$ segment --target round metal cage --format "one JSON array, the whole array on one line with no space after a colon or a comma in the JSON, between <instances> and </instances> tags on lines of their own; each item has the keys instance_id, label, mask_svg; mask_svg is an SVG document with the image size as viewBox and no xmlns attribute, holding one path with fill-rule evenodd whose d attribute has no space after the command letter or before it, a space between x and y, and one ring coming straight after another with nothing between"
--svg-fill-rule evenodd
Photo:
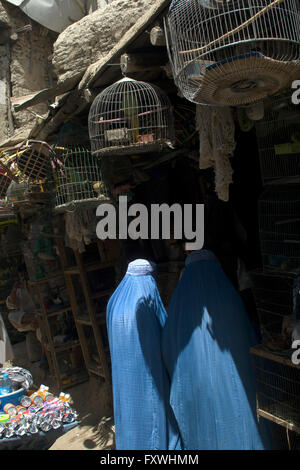
<instances>
[{"instance_id":1,"label":"round metal cage","mask_svg":"<svg viewBox=\"0 0 300 470\"><path fill-rule=\"evenodd\" d=\"M77 146L59 147L55 149L58 163L55 170L56 176L56 187L55 210L58 212L72 211L78 208L83 208L88 207L109 201L109 197L105 186L101 177L100 162L92 156L90 151L87 147L76 145Z\"/></svg>"},{"instance_id":2,"label":"round metal cage","mask_svg":"<svg viewBox=\"0 0 300 470\"><path fill-rule=\"evenodd\" d=\"M89 115L89 133L93 155L100 156L118 154L130 154L157 151L174 142L173 114L170 102L164 92L157 87L144 82L124 78L101 92L95 99L91 107Z\"/></svg>"},{"instance_id":3,"label":"round metal cage","mask_svg":"<svg viewBox=\"0 0 300 470\"><path fill-rule=\"evenodd\" d=\"M192 102L209 105L242 105L257 101L288 87L300 74L300 4L298 0L173 0L165 23L169 57L175 81L184 96Z\"/></svg>"}]
</instances>

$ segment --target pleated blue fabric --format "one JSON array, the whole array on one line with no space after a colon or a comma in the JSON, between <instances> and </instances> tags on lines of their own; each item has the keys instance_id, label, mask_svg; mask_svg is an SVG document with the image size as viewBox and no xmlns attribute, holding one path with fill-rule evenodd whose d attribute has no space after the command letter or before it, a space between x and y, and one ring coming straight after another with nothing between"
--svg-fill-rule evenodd
<instances>
[{"instance_id":1,"label":"pleated blue fabric","mask_svg":"<svg viewBox=\"0 0 300 470\"><path fill-rule=\"evenodd\" d=\"M107 307L107 325L112 367L112 379L116 445L117 450L181 450L181 442L172 410L169 403L169 379L163 363L161 349L161 334L167 316L158 291L154 277L155 271L155 265L145 260L137 260L129 264L127 273L111 297Z\"/></svg>"},{"instance_id":2,"label":"pleated blue fabric","mask_svg":"<svg viewBox=\"0 0 300 470\"><path fill-rule=\"evenodd\" d=\"M249 348L257 343L257 339L240 297L226 276L214 255L210 251L202 250L193 253L186 259L186 267L173 295L164 329L162 343L163 356L171 379L170 402L178 424L184 448L188 450L261 450L271 448L271 441L267 424L263 419L258 423L256 415L256 391L254 374Z\"/></svg>"}]
</instances>

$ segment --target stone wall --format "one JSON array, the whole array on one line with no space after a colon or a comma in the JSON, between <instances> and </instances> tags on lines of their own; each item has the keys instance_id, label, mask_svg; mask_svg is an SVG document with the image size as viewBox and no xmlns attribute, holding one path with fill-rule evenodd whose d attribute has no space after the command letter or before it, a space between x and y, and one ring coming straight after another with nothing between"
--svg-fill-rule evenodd
<instances>
[{"instance_id":1,"label":"stone wall","mask_svg":"<svg viewBox=\"0 0 300 470\"><path fill-rule=\"evenodd\" d=\"M53 44L57 37L57 34L53 33L30 19L18 8L2 0L0 1L0 20L9 25L12 35L17 29L31 24L31 30L21 32L14 34L14 40L10 40L6 45L0 47L0 79L2 83L0 86L0 110L6 112L5 121L6 121L5 132L0 130L0 142L8 134L9 122L8 117L9 111L7 101L5 105L6 110L4 110L3 98L4 94L3 76L6 76L5 86L7 95L13 97L21 97L51 86L54 78L52 70L51 57L53 48ZM48 110L47 104L41 104L24 111L18 112L12 112L13 130L11 125L10 135L14 129L16 131L22 128L31 128L36 118L36 114L41 115L45 114ZM3 114L1 112L0 123L3 118Z\"/></svg>"},{"instance_id":2,"label":"stone wall","mask_svg":"<svg viewBox=\"0 0 300 470\"><path fill-rule=\"evenodd\" d=\"M59 83L70 83L70 87L78 81L88 66L105 56L123 36L126 31L130 29L135 23L156 0L114 0L104 8L100 8L64 30L59 36L54 45L53 62L54 69L58 77Z\"/></svg>"}]
</instances>

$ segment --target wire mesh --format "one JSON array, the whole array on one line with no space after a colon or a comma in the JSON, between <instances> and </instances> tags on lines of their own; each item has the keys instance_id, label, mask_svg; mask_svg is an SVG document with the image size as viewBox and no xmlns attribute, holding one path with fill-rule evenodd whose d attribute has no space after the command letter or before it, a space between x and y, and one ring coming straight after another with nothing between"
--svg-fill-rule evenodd
<instances>
[{"instance_id":1,"label":"wire mesh","mask_svg":"<svg viewBox=\"0 0 300 470\"><path fill-rule=\"evenodd\" d=\"M293 367L292 363L287 364L288 361L280 362L280 358L274 361L260 355L253 354L252 359L254 368L257 387L257 404L258 414L267 418L283 426L293 430L300 433L300 368Z\"/></svg>"},{"instance_id":2,"label":"wire mesh","mask_svg":"<svg viewBox=\"0 0 300 470\"><path fill-rule=\"evenodd\" d=\"M259 225L261 249L263 260L263 266L268 267L277 268L285 271L296 269L300 266L300 189L299 185L291 184L289 185L276 185L265 190L259 199Z\"/></svg>"},{"instance_id":3,"label":"wire mesh","mask_svg":"<svg viewBox=\"0 0 300 470\"><path fill-rule=\"evenodd\" d=\"M100 162L92 156L91 152L86 146L79 145L64 147L56 147L55 151L59 163L56 168L56 190L55 207L56 211L64 212L68 210L72 211L80 206L81 208L93 205L97 205L102 202L108 202L109 198L106 188L102 180L100 166Z\"/></svg>"},{"instance_id":4,"label":"wire mesh","mask_svg":"<svg viewBox=\"0 0 300 470\"><path fill-rule=\"evenodd\" d=\"M290 347L291 341L291 328L294 323L294 312L295 308L294 301L294 283L296 276L296 272L288 272L284 273L279 271L271 271L255 270L250 273L252 282L252 288L260 323L261 334L263 343L274 349L285 349Z\"/></svg>"},{"instance_id":5,"label":"wire mesh","mask_svg":"<svg viewBox=\"0 0 300 470\"><path fill-rule=\"evenodd\" d=\"M36 141L26 141L26 143L20 146L16 153L16 162L17 166L21 173L27 177L32 180L38 181L46 179L49 174L51 170L51 162L50 158L51 152L51 148L46 142Z\"/></svg>"},{"instance_id":6,"label":"wire mesh","mask_svg":"<svg viewBox=\"0 0 300 470\"><path fill-rule=\"evenodd\" d=\"M165 23L169 57L175 81L184 96L189 100L200 104L223 105L239 105L254 102L285 88L299 75L300 43L300 5L299 0L173 0L170 7Z\"/></svg>"},{"instance_id":7,"label":"wire mesh","mask_svg":"<svg viewBox=\"0 0 300 470\"><path fill-rule=\"evenodd\" d=\"M266 109L264 119L256 122L256 130L259 152L262 179L264 184L272 183L276 181L280 184L280 179L284 183L287 178L291 179L300 177L300 110L299 106L293 105L290 96L273 99L271 105Z\"/></svg>"},{"instance_id":8,"label":"wire mesh","mask_svg":"<svg viewBox=\"0 0 300 470\"><path fill-rule=\"evenodd\" d=\"M89 130L92 152L95 156L118 154L128 154L157 151L167 144L172 144L174 140L173 115L171 105L167 96L157 87L144 82L125 78L110 86L100 93L95 99L91 107L89 115Z\"/></svg>"},{"instance_id":9,"label":"wire mesh","mask_svg":"<svg viewBox=\"0 0 300 470\"><path fill-rule=\"evenodd\" d=\"M7 173L4 168L1 168L0 166L0 198L4 198L5 197L9 186L11 182L11 178Z\"/></svg>"}]
</instances>

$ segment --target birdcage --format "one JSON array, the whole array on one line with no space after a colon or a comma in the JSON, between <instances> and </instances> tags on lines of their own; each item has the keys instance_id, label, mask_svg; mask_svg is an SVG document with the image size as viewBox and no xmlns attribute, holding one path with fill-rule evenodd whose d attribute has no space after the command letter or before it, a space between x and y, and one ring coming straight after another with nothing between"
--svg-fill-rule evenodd
<instances>
[{"instance_id":1,"label":"birdcage","mask_svg":"<svg viewBox=\"0 0 300 470\"><path fill-rule=\"evenodd\" d=\"M265 110L265 115L263 120L256 122L256 130L259 152L262 179L264 184L273 183L273 182L284 183L295 178L300 178L300 107L293 104L290 94L287 96L279 96L273 99L270 104Z\"/></svg>"},{"instance_id":2,"label":"birdcage","mask_svg":"<svg viewBox=\"0 0 300 470\"><path fill-rule=\"evenodd\" d=\"M4 198L5 197L9 186L11 182L11 178L7 173L5 169L0 167L0 198Z\"/></svg>"},{"instance_id":3,"label":"birdcage","mask_svg":"<svg viewBox=\"0 0 300 470\"><path fill-rule=\"evenodd\" d=\"M9 207L13 207L14 205L23 204L29 202L29 198L28 193L29 192L28 183L25 181L20 182L12 181L11 182L7 190L5 200L6 198L7 206Z\"/></svg>"},{"instance_id":4,"label":"birdcage","mask_svg":"<svg viewBox=\"0 0 300 470\"><path fill-rule=\"evenodd\" d=\"M89 115L89 132L93 156L100 156L118 154L130 154L157 151L174 142L174 133L172 108L169 100L165 93L157 87L144 82L124 78L101 92L95 99L91 107Z\"/></svg>"},{"instance_id":5,"label":"birdcage","mask_svg":"<svg viewBox=\"0 0 300 470\"><path fill-rule=\"evenodd\" d=\"M98 205L109 201L109 197L105 186L102 180L100 166L100 162L94 158L88 148L80 145L76 145L61 148L57 147L56 150L58 157L59 164L56 170L56 193L55 208L57 212L73 211L78 208L84 208Z\"/></svg>"},{"instance_id":6,"label":"birdcage","mask_svg":"<svg viewBox=\"0 0 300 470\"><path fill-rule=\"evenodd\" d=\"M251 349L251 354L256 382L257 398L257 414L262 417L274 422L288 429L300 433L300 365L293 364L292 357L293 350L290 351L288 355L282 356L266 351L260 346Z\"/></svg>"},{"instance_id":7,"label":"birdcage","mask_svg":"<svg viewBox=\"0 0 300 470\"><path fill-rule=\"evenodd\" d=\"M299 0L173 0L170 7L165 23L169 57L175 82L185 97L190 101L202 104L235 106L254 102L273 94L286 87L299 75L300 43L300 5Z\"/></svg>"},{"instance_id":8,"label":"birdcage","mask_svg":"<svg viewBox=\"0 0 300 470\"><path fill-rule=\"evenodd\" d=\"M15 154L16 160L16 164L21 174L31 180L38 181L45 180L51 173L51 156L53 155L52 151L51 146L44 142L40 141L28 140L18 148Z\"/></svg>"},{"instance_id":9,"label":"birdcage","mask_svg":"<svg viewBox=\"0 0 300 470\"><path fill-rule=\"evenodd\" d=\"M283 185L269 186L262 194L259 199L259 221L260 241L264 267L278 268L285 271L300 268L300 186L295 184L289 185Z\"/></svg>"},{"instance_id":10,"label":"birdcage","mask_svg":"<svg viewBox=\"0 0 300 470\"><path fill-rule=\"evenodd\" d=\"M255 301L260 324L260 329L263 343L272 350L283 350L290 349L292 329L294 325L295 317L294 292L294 283L296 276L296 272L284 272L276 270L267 270L257 269L250 273L252 284L252 289Z\"/></svg>"}]
</instances>

